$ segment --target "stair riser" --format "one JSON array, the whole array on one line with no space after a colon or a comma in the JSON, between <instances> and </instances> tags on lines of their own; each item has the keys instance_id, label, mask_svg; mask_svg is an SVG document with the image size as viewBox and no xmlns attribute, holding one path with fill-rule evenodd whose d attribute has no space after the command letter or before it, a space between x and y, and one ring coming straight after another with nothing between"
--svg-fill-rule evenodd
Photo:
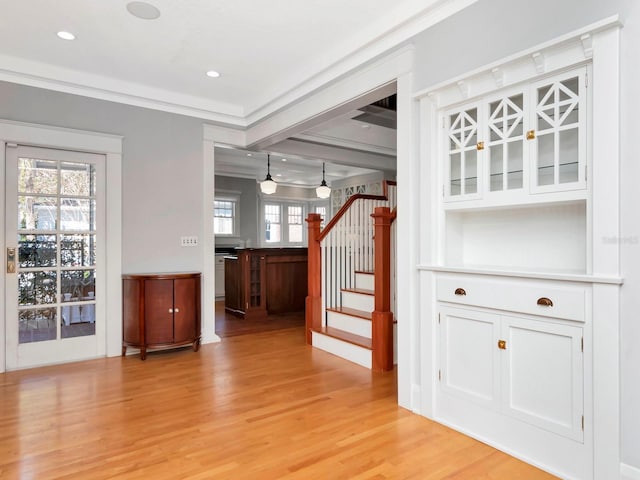
<instances>
[{"instance_id":1,"label":"stair riser","mask_svg":"<svg viewBox=\"0 0 640 480\"><path fill-rule=\"evenodd\" d=\"M342 303L343 307L351 308L368 312L372 312L374 309L374 296L352 292L342 292Z\"/></svg>"},{"instance_id":2,"label":"stair riser","mask_svg":"<svg viewBox=\"0 0 640 480\"><path fill-rule=\"evenodd\" d=\"M312 345L315 347L354 363L358 364L366 368L371 369L372 365L372 359L371 350L363 348L317 332L312 332Z\"/></svg>"},{"instance_id":3,"label":"stair riser","mask_svg":"<svg viewBox=\"0 0 640 480\"><path fill-rule=\"evenodd\" d=\"M355 273L355 282L356 288L363 289L374 290L374 275L367 273Z\"/></svg>"},{"instance_id":4,"label":"stair riser","mask_svg":"<svg viewBox=\"0 0 640 480\"><path fill-rule=\"evenodd\" d=\"M327 311L327 326L336 328L368 338L371 338L371 321L335 312Z\"/></svg>"}]
</instances>

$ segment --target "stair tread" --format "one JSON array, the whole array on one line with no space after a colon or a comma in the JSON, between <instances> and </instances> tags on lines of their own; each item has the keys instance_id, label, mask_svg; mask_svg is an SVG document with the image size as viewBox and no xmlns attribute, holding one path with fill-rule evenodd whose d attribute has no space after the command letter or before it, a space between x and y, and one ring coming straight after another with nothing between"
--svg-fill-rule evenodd
<instances>
[{"instance_id":1,"label":"stair tread","mask_svg":"<svg viewBox=\"0 0 640 480\"><path fill-rule=\"evenodd\" d=\"M343 292L347 292L356 293L373 296L375 294L374 290L358 288L344 288L340 290Z\"/></svg>"},{"instance_id":2,"label":"stair tread","mask_svg":"<svg viewBox=\"0 0 640 480\"><path fill-rule=\"evenodd\" d=\"M322 327L317 329L312 329L312 331L326 335L351 344L371 350L372 348L372 343L371 339L355 334L333 327Z\"/></svg>"},{"instance_id":3,"label":"stair tread","mask_svg":"<svg viewBox=\"0 0 640 480\"><path fill-rule=\"evenodd\" d=\"M357 317L367 320L371 320L372 316L372 312L369 312L352 308L346 307L338 307L334 308L326 308L326 310L350 316Z\"/></svg>"},{"instance_id":4,"label":"stair tread","mask_svg":"<svg viewBox=\"0 0 640 480\"><path fill-rule=\"evenodd\" d=\"M374 271L370 270L355 270L355 273L358 274L363 274L374 275Z\"/></svg>"}]
</instances>

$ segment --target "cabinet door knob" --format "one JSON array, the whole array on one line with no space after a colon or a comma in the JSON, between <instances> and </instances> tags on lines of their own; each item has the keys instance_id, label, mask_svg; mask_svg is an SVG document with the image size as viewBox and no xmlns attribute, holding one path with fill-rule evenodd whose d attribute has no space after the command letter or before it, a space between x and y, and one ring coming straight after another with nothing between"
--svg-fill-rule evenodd
<instances>
[{"instance_id":1,"label":"cabinet door knob","mask_svg":"<svg viewBox=\"0 0 640 480\"><path fill-rule=\"evenodd\" d=\"M504 340L498 340L498 348L501 349L506 350L506 341Z\"/></svg>"},{"instance_id":2,"label":"cabinet door knob","mask_svg":"<svg viewBox=\"0 0 640 480\"><path fill-rule=\"evenodd\" d=\"M175 313L179 313L179 309L177 308L175 308L174 311Z\"/></svg>"},{"instance_id":3,"label":"cabinet door knob","mask_svg":"<svg viewBox=\"0 0 640 480\"><path fill-rule=\"evenodd\" d=\"M526 132L526 136L527 140L531 140L535 139L535 130L530 130Z\"/></svg>"},{"instance_id":4,"label":"cabinet door knob","mask_svg":"<svg viewBox=\"0 0 640 480\"><path fill-rule=\"evenodd\" d=\"M542 297L537 300L537 305L552 307L553 305L553 304L552 300L546 297Z\"/></svg>"},{"instance_id":5,"label":"cabinet door knob","mask_svg":"<svg viewBox=\"0 0 640 480\"><path fill-rule=\"evenodd\" d=\"M171 308L169 308L168 311L169 313L173 313L173 309Z\"/></svg>"},{"instance_id":6,"label":"cabinet door knob","mask_svg":"<svg viewBox=\"0 0 640 480\"><path fill-rule=\"evenodd\" d=\"M464 296L466 295L466 291L462 288L456 288L454 294L460 296Z\"/></svg>"}]
</instances>

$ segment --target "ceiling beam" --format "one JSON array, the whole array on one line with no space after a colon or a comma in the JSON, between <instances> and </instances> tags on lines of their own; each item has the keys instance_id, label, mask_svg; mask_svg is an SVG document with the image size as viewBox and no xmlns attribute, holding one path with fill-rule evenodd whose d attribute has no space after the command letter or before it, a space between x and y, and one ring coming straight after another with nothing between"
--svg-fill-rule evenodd
<instances>
[{"instance_id":1,"label":"ceiling beam","mask_svg":"<svg viewBox=\"0 0 640 480\"><path fill-rule=\"evenodd\" d=\"M396 171L396 157L394 156L380 154L342 148L330 145L294 139L287 139L269 147L270 151L274 153L288 155L297 155L306 158L312 158L328 162L356 167L378 170L389 171Z\"/></svg>"}]
</instances>

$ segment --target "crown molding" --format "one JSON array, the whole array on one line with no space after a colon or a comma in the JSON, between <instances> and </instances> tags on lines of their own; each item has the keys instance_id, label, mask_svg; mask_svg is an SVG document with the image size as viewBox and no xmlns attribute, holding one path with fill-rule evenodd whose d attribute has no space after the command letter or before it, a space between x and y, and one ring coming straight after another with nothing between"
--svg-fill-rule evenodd
<instances>
[{"instance_id":1,"label":"crown molding","mask_svg":"<svg viewBox=\"0 0 640 480\"><path fill-rule=\"evenodd\" d=\"M124 104L204 119L220 124L242 127L246 126L242 108L234 105L215 102L205 98L197 97L149 86L102 76L5 55L0 55L0 80L20 84Z\"/></svg>"}]
</instances>

